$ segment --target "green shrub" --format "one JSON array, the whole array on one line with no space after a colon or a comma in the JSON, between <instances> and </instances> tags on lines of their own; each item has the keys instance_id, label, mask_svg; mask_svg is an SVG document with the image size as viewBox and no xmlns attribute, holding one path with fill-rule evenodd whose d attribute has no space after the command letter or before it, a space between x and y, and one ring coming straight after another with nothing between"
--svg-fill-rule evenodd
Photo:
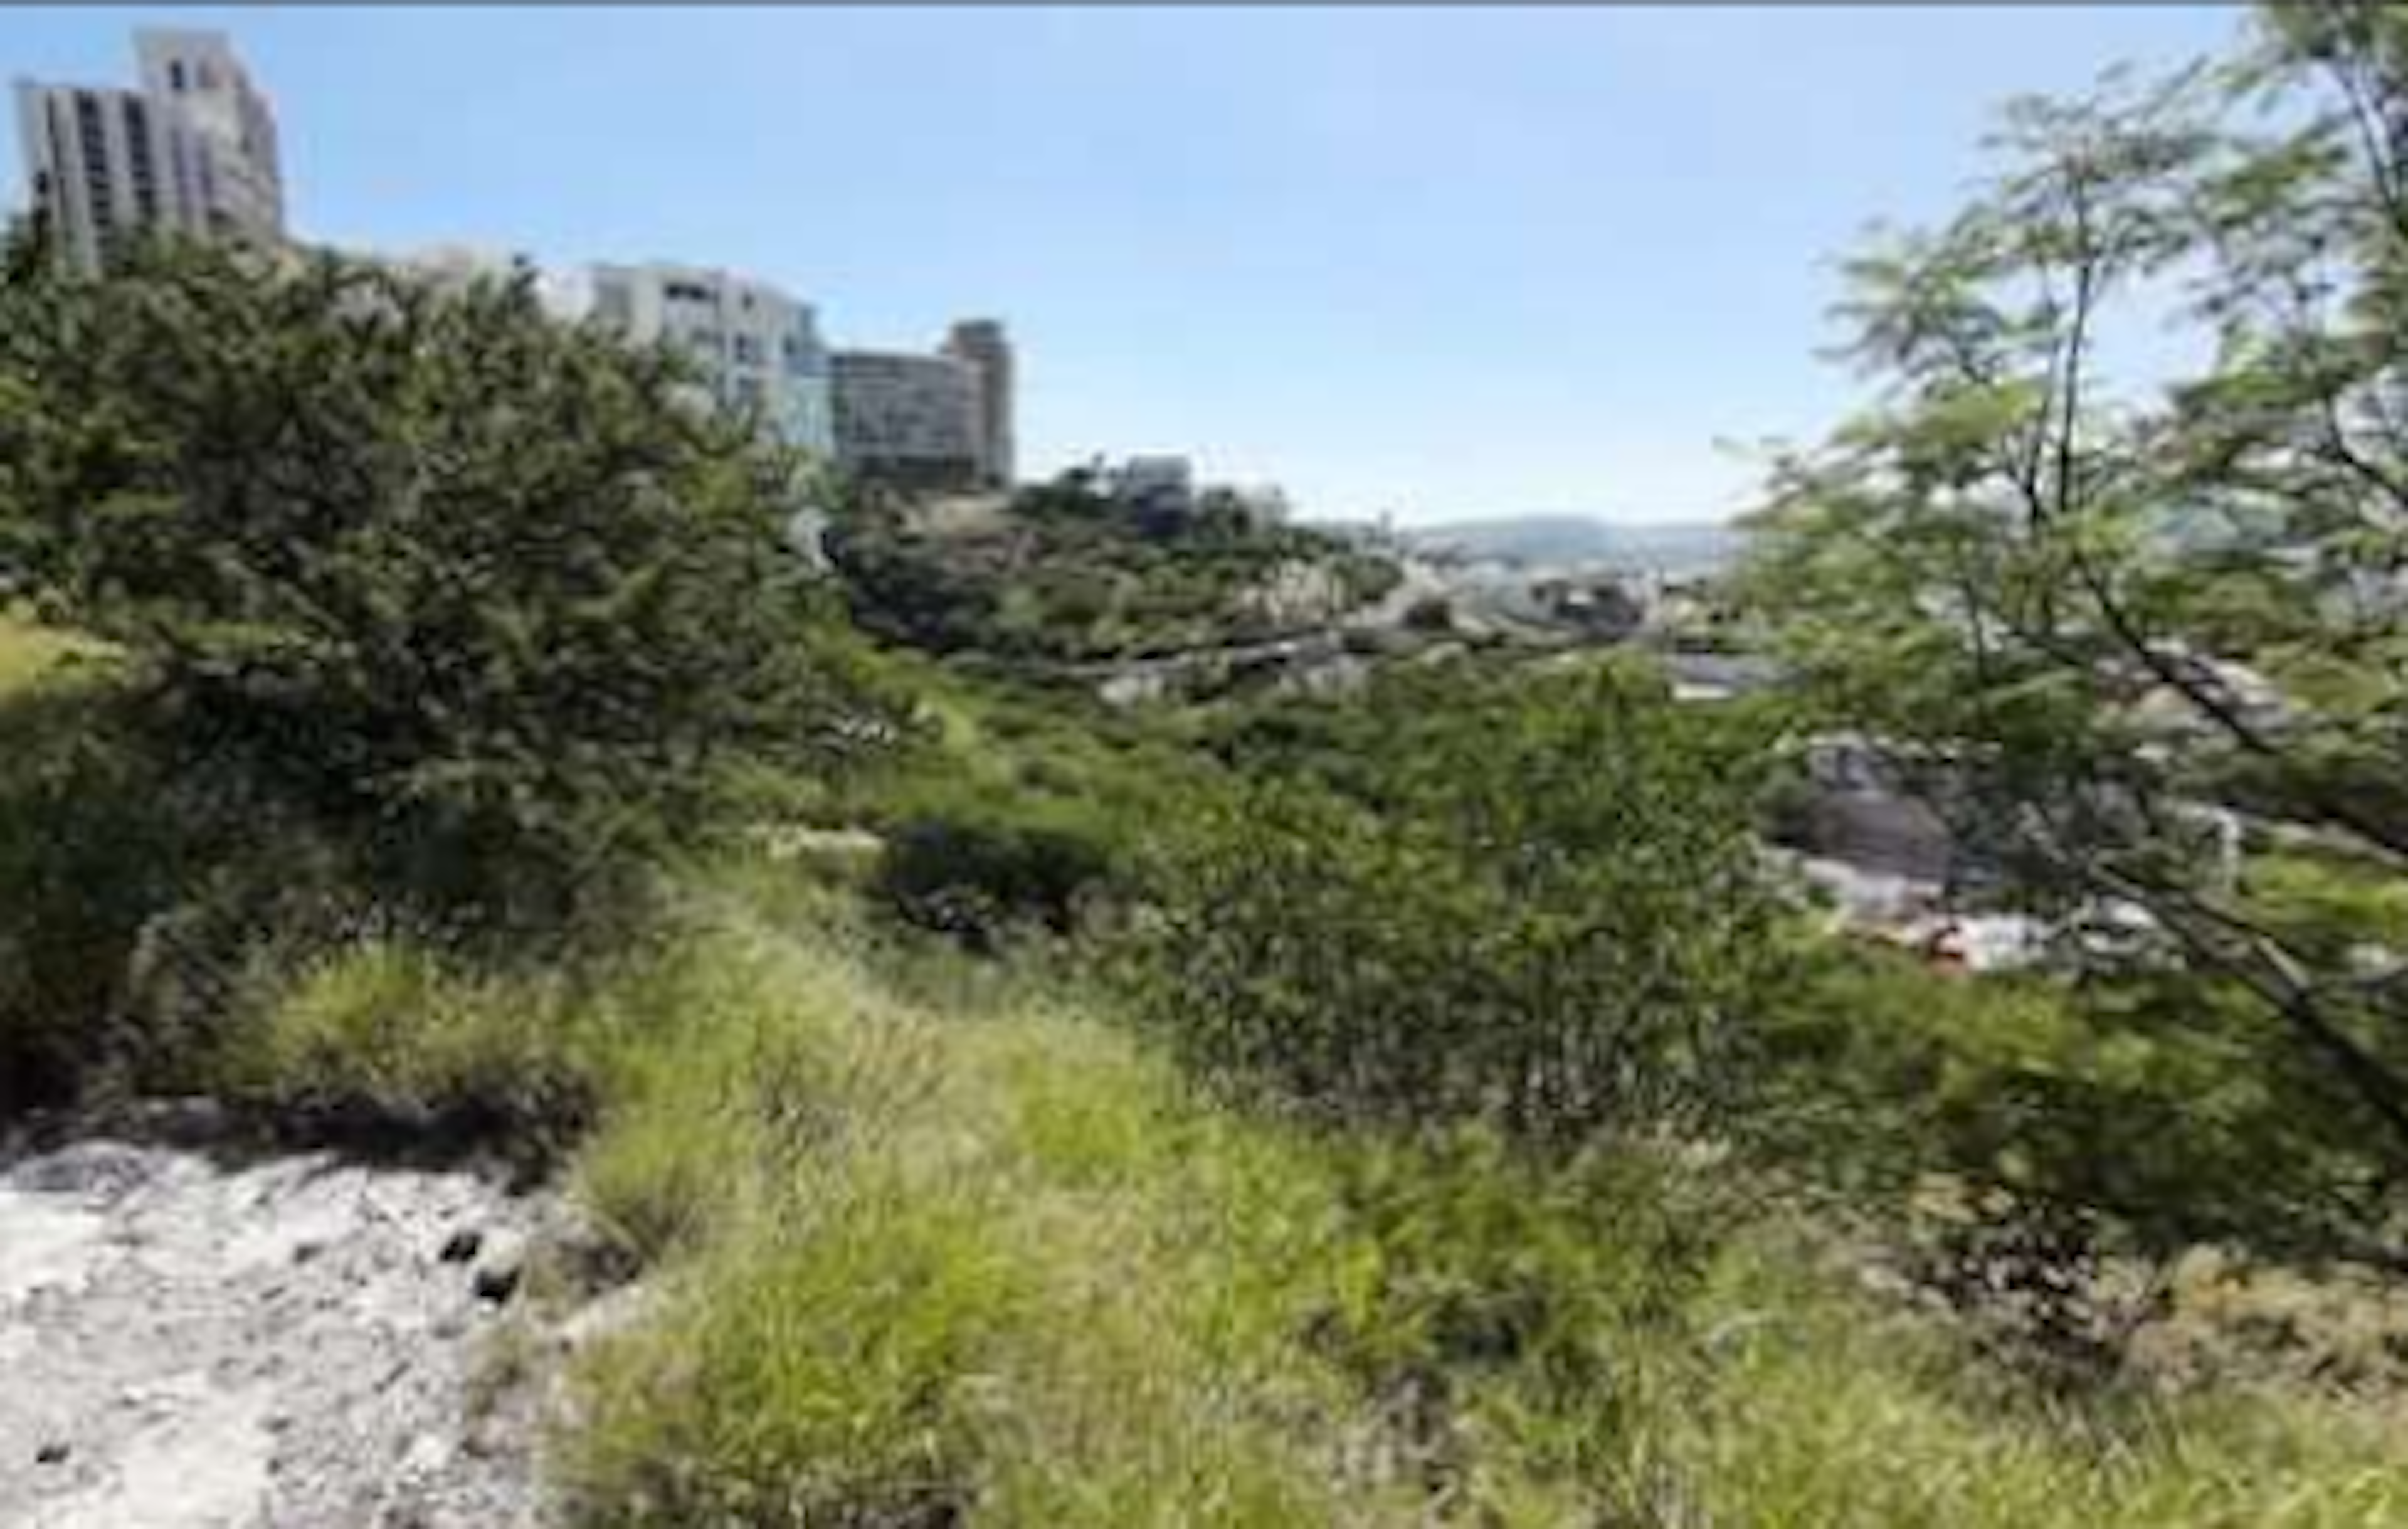
<instances>
[{"instance_id":1,"label":"green shrub","mask_svg":"<svg viewBox=\"0 0 2408 1529\"><path fill-rule=\"evenodd\" d=\"M174 898L187 837L165 792L170 781L126 743L112 698L84 690L50 688L0 700L0 1113L73 1092L87 1073L126 1051L134 950L142 927Z\"/></svg>"},{"instance_id":2,"label":"green shrub","mask_svg":"<svg viewBox=\"0 0 2408 1529\"><path fill-rule=\"evenodd\" d=\"M58 671L0 697L0 1118L30 1104L64 1103L93 1089L189 1089L252 965L270 950L292 951L354 933L365 912L346 853L281 801L264 796L238 773L180 771L149 712L126 693L115 664Z\"/></svg>"},{"instance_id":3,"label":"green shrub","mask_svg":"<svg viewBox=\"0 0 2408 1529\"><path fill-rule=\"evenodd\" d=\"M1131 963L1140 1002L1174 1040L1205 1066L1263 1078L1307 1105L1350 1115L1405 1119L1493 1118L1521 1135L1577 1135L1606 1125L1644 1127L1696 1114L1737 1078L1773 970L1772 915L1747 831L1748 780L1742 764L1642 676L1612 671L1467 694L1450 710L1420 718L1355 801L1301 780L1255 783L1198 809L1166 839Z\"/></svg>"},{"instance_id":4,"label":"green shrub","mask_svg":"<svg viewBox=\"0 0 2408 1529\"><path fill-rule=\"evenodd\" d=\"M327 255L271 264L236 252L163 244L136 251L105 281L79 278L19 248L0 283L0 547L42 609L123 646L135 692L184 772L238 773L336 829L370 861L380 887L481 922L548 923L625 865L694 835L729 766L765 760L810 770L844 757L875 735L857 719L840 639L782 534L799 491L798 465L742 425L688 406L680 365L546 318L526 279L450 294Z\"/></svg>"},{"instance_id":5,"label":"green shrub","mask_svg":"<svg viewBox=\"0 0 2408 1529\"><path fill-rule=\"evenodd\" d=\"M1970 978L1938 975L1898 953L1830 945L1803 953L1765 1031L1767 1091L1742 1128L1769 1160L1805 1165L1805 1176L1845 1193L1896 1205L1924 1176L1939 1175L2009 1197L2028 1218L2086 1225L2110 1243L2161 1256L2204 1241L2309 1258L2381 1256L2397 1203L2345 1094L2286 1046L2244 997L2196 974L2173 971L2074 983L2036 975Z\"/></svg>"},{"instance_id":6,"label":"green shrub","mask_svg":"<svg viewBox=\"0 0 2408 1529\"><path fill-rule=\"evenodd\" d=\"M1102 728L1089 707L1064 697L997 682L973 683L955 673L891 657L921 691L919 726L877 769L853 778L841 807L887 841L874 886L880 899L907 923L947 934L987 953L1019 933L1072 934L1125 890L1145 829L1182 801L1182 788L1207 768L1155 730Z\"/></svg>"},{"instance_id":7,"label":"green shrub","mask_svg":"<svg viewBox=\"0 0 2408 1529\"><path fill-rule=\"evenodd\" d=\"M1083 898L1104 886L1116 861L1112 831L1100 814L1085 804L1054 799L993 795L968 790L919 792L898 808L888 827L889 844L879 873L879 890L894 909L910 923L990 948L1012 928L1035 928L1059 935L1075 932Z\"/></svg>"}]
</instances>

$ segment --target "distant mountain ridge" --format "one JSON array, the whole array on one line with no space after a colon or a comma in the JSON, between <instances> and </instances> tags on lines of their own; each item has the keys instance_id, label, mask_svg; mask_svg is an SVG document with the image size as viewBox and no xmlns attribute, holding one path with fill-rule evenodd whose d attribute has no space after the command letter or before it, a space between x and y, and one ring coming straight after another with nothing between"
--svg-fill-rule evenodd
<instances>
[{"instance_id":1,"label":"distant mountain ridge","mask_svg":"<svg viewBox=\"0 0 2408 1529\"><path fill-rule=\"evenodd\" d=\"M1409 544L1430 551L1449 550L1472 557L1528 565L1598 564L1670 572L1711 572L1729 565L1742 542L1742 533L1729 525L1708 522L1619 524L1578 514L1540 514L1481 519L1407 528L1401 533Z\"/></svg>"}]
</instances>

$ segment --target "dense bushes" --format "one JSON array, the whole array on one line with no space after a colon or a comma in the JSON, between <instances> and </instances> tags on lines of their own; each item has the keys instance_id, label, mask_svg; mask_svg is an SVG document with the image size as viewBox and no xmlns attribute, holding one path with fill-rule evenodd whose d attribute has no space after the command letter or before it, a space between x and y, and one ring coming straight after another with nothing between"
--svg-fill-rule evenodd
<instances>
[{"instance_id":1,"label":"dense bushes","mask_svg":"<svg viewBox=\"0 0 2408 1529\"><path fill-rule=\"evenodd\" d=\"M1154 902L1135 936L1142 1003L1199 1061L1263 1078L1316 1109L1399 1119L1487 1116L1526 1135L1563 1135L1691 1116L1734 1080L1746 1048L1747 1022L1770 976L1772 907L1758 885L1747 829L1748 773L1711 730L1672 708L1657 682L1638 672L1612 671L1467 687L1452 708L1400 723L1396 754L1374 756L1354 799L1297 779L1254 783L1205 806L1169 836L1155 871Z\"/></svg>"},{"instance_id":2,"label":"dense bushes","mask_svg":"<svg viewBox=\"0 0 2408 1529\"><path fill-rule=\"evenodd\" d=\"M136 252L106 281L59 271L27 247L16 252L0 284L0 548L45 613L122 645L132 694L179 772L245 776L355 845L383 887L489 921L544 922L629 859L694 834L730 763L820 767L861 742L830 626L781 531L796 504L796 465L739 426L688 406L675 364L547 319L526 281L447 293L327 256L270 265L238 253L161 245Z\"/></svg>"},{"instance_id":3,"label":"dense bushes","mask_svg":"<svg viewBox=\"0 0 2408 1529\"><path fill-rule=\"evenodd\" d=\"M1075 932L1083 897L1105 884L1115 864L1110 825L1083 804L1055 801L1013 801L956 792L939 799L927 793L899 804L881 868L878 888L900 916L913 924L990 948L1015 926L1028 926L1061 936Z\"/></svg>"},{"instance_id":4,"label":"dense bushes","mask_svg":"<svg viewBox=\"0 0 2408 1529\"><path fill-rule=\"evenodd\" d=\"M1935 1175L1993 1198L2025 1221L2084 1225L2100 1245L2165 1257L2204 1241L2315 1260L2338 1255L2398 1257L2397 1203L2345 1092L2283 1046L2244 997L2180 971L2072 983L2035 974L1971 980L1938 977L1900 953L1823 945L1799 951L1790 982L1764 1031L1766 1092L1743 1127L1764 1157L1861 1204L1900 1205Z\"/></svg>"},{"instance_id":5,"label":"dense bushes","mask_svg":"<svg viewBox=\"0 0 2408 1529\"><path fill-rule=\"evenodd\" d=\"M1211 748L1253 783L1204 815L1163 867L1160 922L1143 931L1148 1004L1207 1065L1252 1073L1342 1114L1498 1113L1590 1125L1681 1104L1688 1119L1791 1186L1899 1225L1937 1183L1988 1206L1982 1236L2078 1233L2083 1252L2165 1257L2203 1240L2291 1257L2396 1258L2400 1206L2353 1099L2295 1053L2231 984L2173 965L1951 977L1901 952L1829 939L1768 914L1751 893L1715 893L1717 873L1743 888L1748 792L1765 779L1767 712L1661 708L1629 675L1527 681L1473 663L1386 675L1359 701L1281 700L1232 710L1211 728ZM2384 945L2399 915L2323 869L2266 858L2252 867L2256 895L2329 940ZM1638 1084L1622 1104L1535 1080L1565 1068ZM1513 859L1518 844L1542 844L1577 870L1534 887ZM1590 714L1593 734L1531 732L1516 716ZM1579 1048L1618 1030L1634 1038L1622 1052Z\"/></svg>"},{"instance_id":6,"label":"dense bushes","mask_svg":"<svg viewBox=\"0 0 2408 1529\"><path fill-rule=\"evenodd\" d=\"M18 241L0 270L0 576L49 622L108 652L107 675L7 698L0 771L0 1108L71 1092L103 1073L136 1086L175 1086L260 974L365 936L391 932L528 959L624 911L662 853L700 840L743 786L837 772L892 734L840 618L783 539L802 483L797 463L737 421L696 409L678 363L548 319L524 281L445 291L330 256L276 257L166 243L131 250L105 279L74 275ZM13 624L2 635L22 653L60 646Z\"/></svg>"},{"instance_id":7,"label":"dense bushes","mask_svg":"<svg viewBox=\"0 0 2408 1529\"><path fill-rule=\"evenodd\" d=\"M888 909L908 923L991 952L1021 934L1064 936L1085 931L1096 912L1128 890L1140 844L1154 826L1180 810L1186 789L1206 770L1166 736L1128 719L1111 727L1073 698L995 683L973 685L939 668L889 655L882 656L920 697L918 723L876 772L855 778L834 808L881 834L885 844L872 888Z\"/></svg>"},{"instance_id":8,"label":"dense bushes","mask_svg":"<svg viewBox=\"0 0 2408 1529\"><path fill-rule=\"evenodd\" d=\"M178 770L159 717L126 690L117 657L0 615L0 671L14 670L13 682L0 688L0 1115L97 1083L122 1088L185 1087L252 961L357 931L369 916L349 851L244 772Z\"/></svg>"},{"instance_id":9,"label":"dense bushes","mask_svg":"<svg viewBox=\"0 0 2408 1529\"><path fill-rule=\"evenodd\" d=\"M56 683L0 698L0 1112L63 1091L93 1062L122 1048L119 1026L130 1003L135 944L142 926L166 904L181 871L188 834L170 792L173 781L118 742L128 724L106 694ZM0 626L0 642L15 631Z\"/></svg>"}]
</instances>

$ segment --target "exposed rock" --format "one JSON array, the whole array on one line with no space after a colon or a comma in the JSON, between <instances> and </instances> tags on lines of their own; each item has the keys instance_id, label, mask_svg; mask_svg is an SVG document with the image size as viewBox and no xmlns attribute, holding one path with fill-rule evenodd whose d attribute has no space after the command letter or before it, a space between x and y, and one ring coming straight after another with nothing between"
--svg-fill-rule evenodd
<instances>
[{"instance_id":1,"label":"exposed rock","mask_svg":"<svg viewBox=\"0 0 2408 1529\"><path fill-rule=\"evenodd\" d=\"M525 1526L540 1522L533 1444L540 1422L532 1406L508 1409L508 1427L472 1423L470 1402L498 1316L490 1291L505 1280L512 1291L550 1205L468 1173L372 1168L319 1152L229 1165L175 1147L95 1139L0 1162L0 1523L55 1529L280 1529ZM449 1265L427 1256L465 1227L480 1229L476 1246Z\"/></svg>"},{"instance_id":2,"label":"exposed rock","mask_svg":"<svg viewBox=\"0 0 2408 1529\"><path fill-rule=\"evenodd\" d=\"M478 1299L497 1305L507 1303L517 1291L523 1276L528 1246L523 1236L505 1233L489 1239L474 1263L470 1286Z\"/></svg>"}]
</instances>

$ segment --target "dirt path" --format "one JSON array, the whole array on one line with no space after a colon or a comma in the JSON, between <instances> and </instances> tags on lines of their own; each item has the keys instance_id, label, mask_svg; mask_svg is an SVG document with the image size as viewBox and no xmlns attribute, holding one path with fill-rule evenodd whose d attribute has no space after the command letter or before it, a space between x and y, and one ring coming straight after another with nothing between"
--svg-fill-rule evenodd
<instances>
[{"instance_id":1,"label":"dirt path","mask_svg":"<svg viewBox=\"0 0 2408 1529\"><path fill-rule=\"evenodd\" d=\"M0 1524L31 1529L402 1529L526 1525L538 1521L531 1442L522 1408L491 1411L479 1405L492 1336L508 1317L524 1249L549 1208L471 1174L367 1167L318 1153L232 1164L187 1150L102 1139L0 1160Z\"/></svg>"}]
</instances>

